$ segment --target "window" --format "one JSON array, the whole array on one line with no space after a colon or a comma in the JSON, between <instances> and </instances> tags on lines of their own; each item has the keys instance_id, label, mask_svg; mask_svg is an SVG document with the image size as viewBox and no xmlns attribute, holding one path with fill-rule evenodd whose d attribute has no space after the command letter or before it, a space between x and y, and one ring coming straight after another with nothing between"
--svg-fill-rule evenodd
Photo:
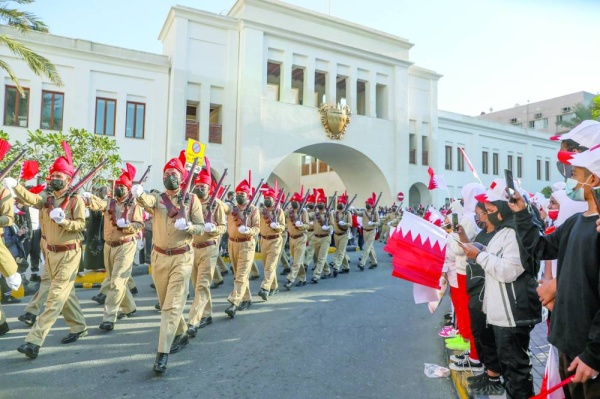
<instances>
[{"instance_id":1,"label":"window","mask_svg":"<svg viewBox=\"0 0 600 399\"><path fill-rule=\"evenodd\" d=\"M513 155L508 155L507 160L507 169L511 171L513 170Z\"/></svg>"},{"instance_id":2,"label":"window","mask_svg":"<svg viewBox=\"0 0 600 399\"><path fill-rule=\"evenodd\" d=\"M482 154L482 173L487 174L489 173L488 157L488 153L487 151L483 151Z\"/></svg>"},{"instance_id":3,"label":"window","mask_svg":"<svg viewBox=\"0 0 600 399\"><path fill-rule=\"evenodd\" d=\"M327 80L327 74L324 72L315 71L314 84L315 107L320 107L321 104L327 102L327 99L325 95Z\"/></svg>"},{"instance_id":4,"label":"window","mask_svg":"<svg viewBox=\"0 0 600 399\"><path fill-rule=\"evenodd\" d=\"M411 133L410 135L409 133L409 163L412 164L416 164L416 135Z\"/></svg>"},{"instance_id":5,"label":"window","mask_svg":"<svg viewBox=\"0 0 600 399\"><path fill-rule=\"evenodd\" d=\"M347 77L341 75L337 75L336 80L336 104L340 104L342 105L346 104L347 92Z\"/></svg>"},{"instance_id":6,"label":"window","mask_svg":"<svg viewBox=\"0 0 600 399\"><path fill-rule=\"evenodd\" d=\"M14 86L6 86L5 93L4 125L11 126L28 127L29 90L29 88L23 88L24 93L22 97Z\"/></svg>"},{"instance_id":7,"label":"window","mask_svg":"<svg viewBox=\"0 0 600 399\"><path fill-rule=\"evenodd\" d=\"M113 136L115 135L116 105L116 100L98 97L96 99L95 133L102 135Z\"/></svg>"},{"instance_id":8,"label":"window","mask_svg":"<svg viewBox=\"0 0 600 399\"><path fill-rule=\"evenodd\" d=\"M494 175L498 175L499 173L499 154L497 153L493 153L492 157L493 165L493 173Z\"/></svg>"},{"instance_id":9,"label":"window","mask_svg":"<svg viewBox=\"0 0 600 399\"><path fill-rule=\"evenodd\" d=\"M267 64L267 98L276 101L280 101L280 95L279 97L281 82L281 64L269 61Z\"/></svg>"},{"instance_id":10,"label":"window","mask_svg":"<svg viewBox=\"0 0 600 399\"><path fill-rule=\"evenodd\" d=\"M542 179L542 161L538 159L536 163L537 169L537 179L540 180Z\"/></svg>"},{"instance_id":11,"label":"window","mask_svg":"<svg viewBox=\"0 0 600 399\"><path fill-rule=\"evenodd\" d=\"M517 177L520 178L522 177L522 158L523 157L519 156L517 158Z\"/></svg>"},{"instance_id":12,"label":"window","mask_svg":"<svg viewBox=\"0 0 600 399\"><path fill-rule=\"evenodd\" d=\"M41 129L62 130L63 118L64 95L63 93L47 91L42 91L42 100L41 123L40 125Z\"/></svg>"},{"instance_id":13,"label":"window","mask_svg":"<svg viewBox=\"0 0 600 399\"><path fill-rule=\"evenodd\" d=\"M376 84L376 118L387 119L388 117L388 95L387 86L380 84Z\"/></svg>"},{"instance_id":14,"label":"window","mask_svg":"<svg viewBox=\"0 0 600 399\"><path fill-rule=\"evenodd\" d=\"M428 165L428 137L426 136L422 136L422 165Z\"/></svg>"},{"instance_id":15,"label":"window","mask_svg":"<svg viewBox=\"0 0 600 399\"><path fill-rule=\"evenodd\" d=\"M126 130L125 137L131 138L144 139L145 110L145 103L127 102L126 123Z\"/></svg>"},{"instance_id":16,"label":"window","mask_svg":"<svg viewBox=\"0 0 600 399\"><path fill-rule=\"evenodd\" d=\"M304 85L304 68L298 67L294 67L292 70L292 81L291 85L292 89L292 95L293 97L292 102L295 104L303 105Z\"/></svg>"},{"instance_id":17,"label":"window","mask_svg":"<svg viewBox=\"0 0 600 399\"><path fill-rule=\"evenodd\" d=\"M464 171L464 157L463 157L459 147L457 147L457 171Z\"/></svg>"},{"instance_id":18,"label":"window","mask_svg":"<svg viewBox=\"0 0 600 399\"><path fill-rule=\"evenodd\" d=\"M356 114L361 115L366 115L366 83L365 81L357 80L357 97Z\"/></svg>"},{"instance_id":19,"label":"window","mask_svg":"<svg viewBox=\"0 0 600 399\"><path fill-rule=\"evenodd\" d=\"M209 118L209 143L218 144L222 144L222 128L221 105L211 104Z\"/></svg>"},{"instance_id":20,"label":"window","mask_svg":"<svg viewBox=\"0 0 600 399\"><path fill-rule=\"evenodd\" d=\"M529 128L535 128L535 121L529 121L528 124Z\"/></svg>"},{"instance_id":21,"label":"window","mask_svg":"<svg viewBox=\"0 0 600 399\"><path fill-rule=\"evenodd\" d=\"M186 107L186 120L185 139L199 140L199 123L197 119L198 103L188 101Z\"/></svg>"},{"instance_id":22,"label":"window","mask_svg":"<svg viewBox=\"0 0 600 399\"><path fill-rule=\"evenodd\" d=\"M545 162L545 179L546 181L550 181L550 163L547 159Z\"/></svg>"},{"instance_id":23,"label":"window","mask_svg":"<svg viewBox=\"0 0 600 399\"><path fill-rule=\"evenodd\" d=\"M452 146L445 145L445 169L448 170L452 170L452 164L453 166L452 157L452 153L453 151Z\"/></svg>"}]
</instances>

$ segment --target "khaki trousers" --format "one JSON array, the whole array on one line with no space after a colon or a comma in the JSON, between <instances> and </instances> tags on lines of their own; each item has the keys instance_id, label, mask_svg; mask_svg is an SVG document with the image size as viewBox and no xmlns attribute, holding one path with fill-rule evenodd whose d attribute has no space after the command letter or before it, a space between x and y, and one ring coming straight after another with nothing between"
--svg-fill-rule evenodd
<instances>
[{"instance_id":1,"label":"khaki trousers","mask_svg":"<svg viewBox=\"0 0 600 399\"><path fill-rule=\"evenodd\" d=\"M261 237L261 252L264 271L264 277L260 287L263 289L269 291L278 287L276 275L276 270L279 258L281 253L283 241L281 235L277 238L268 240Z\"/></svg>"},{"instance_id":2,"label":"khaki trousers","mask_svg":"<svg viewBox=\"0 0 600 399\"><path fill-rule=\"evenodd\" d=\"M224 261L221 255L219 255L217 260L217 264L221 273L222 272L228 271L228 270Z\"/></svg>"},{"instance_id":3,"label":"khaki trousers","mask_svg":"<svg viewBox=\"0 0 600 399\"><path fill-rule=\"evenodd\" d=\"M249 287L249 273L254 261L255 249L255 240L253 239L246 242L235 242L229 240L228 245L228 249L235 278L234 279L234 288L228 297L228 301L236 306L239 306L241 301L252 301L252 296Z\"/></svg>"},{"instance_id":4,"label":"khaki trousers","mask_svg":"<svg viewBox=\"0 0 600 399\"><path fill-rule=\"evenodd\" d=\"M58 252L44 251L46 261L42 276L46 275L50 275L50 284L48 289L47 298L44 311L40 315L24 341L42 346L47 335L61 312L66 323L69 325L71 333L78 333L87 329L84 316L81 310L79 302L75 294L74 283L81 259L81 248L63 252Z\"/></svg>"},{"instance_id":5,"label":"khaki trousers","mask_svg":"<svg viewBox=\"0 0 600 399\"><path fill-rule=\"evenodd\" d=\"M390 231L390 227L386 224L388 223L384 223L382 227L382 231L381 232L379 241L382 242L387 242L388 236Z\"/></svg>"},{"instance_id":6,"label":"khaki trousers","mask_svg":"<svg viewBox=\"0 0 600 399\"><path fill-rule=\"evenodd\" d=\"M105 244L104 249L104 262L109 280L109 289L106 295L104 310L103 321L113 323L117 320L117 316L120 306L126 315L136 310L136 305L133 296L127 286L128 282L131 278L134 257L136 253L137 243L133 241L116 247L111 247Z\"/></svg>"},{"instance_id":7,"label":"khaki trousers","mask_svg":"<svg viewBox=\"0 0 600 399\"><path fill-rule=\"evenodd\" d=\"M107 295L108 292L110 288L110 277L109 273L107 273L105 279L102 281L101 286L99 292L101 294ZM127 288L130 290L137 287L135 282L131 276L127 279Z\"/></svg>"},{"instance_id":8,"label":"khaki trousers","mask_svg":"<svg viewBox=\"0 0 600 399\"><path fill-rule=\"evenodd\" d=\"M158 353L168 353L175 337L186 332L187 326L183 316L183 312L189 289L189 283L193 262L193 252L191 251L182 254L170 256L153 251L152 254L152 276L154 281L159 302L161 309L161 320L159 336L158 349Z\"/></svg>"},{"instance_id":9,"label":"khaki trousers","mask_svg":"<svg viewBox=\"0 0 600 399\"><path fill-rule=\"evenodd\" d=\"M212 279L211 283L213 281L218 284L220 284L223 280L222 274L221 273L218 267L215 267L212 275ZM214 264L218 264L218 259L221 257L217 255L217 259Z\"/></svg>"},{"instance_id":10,"label":"khaki trousers","mask_svg":"<svg viewBox=\"0 0 600 399\"><path fill-rule=\"evenodd\" d=\"M364 242L363 247L363 252L361 256L360 263L361 266L365 266L368 256L373 264L377 264L377 259L373 245L375 239L376 233L376 229L374 229L370 231L363 231Z\"/></svg>"},{"instance_id":11,"label":"khaki trousers","mask_svg":"<svg viewBox=\"0 0 600 399\"><path fill-rule=\"evenodd\" d=\"M304 261L305 268L308 272L308 266L314 261L316 266L315 252L315 242L316 236L315 238L314 232L307 232L307 241L308 245L305 252L305 256Z\"/></svg>"},{"instance_id":12,"label":"khaki trousers","mask_svg":"<svg viewBox=\"0 0 600 399\"><path fill-rule=\"evenodd\" d=\"M295 239L290 237L290 252L292 256L293 264L292 268L289 274L286 276L287 280L293 283L297 277L300 281L305 282L306 278L307 272L304 266L304 259L306 251L307 245L307 236L308 235L304 234L300 237Z\"/></svg>"},{"instance_id":13,"label":"khaki trousers","mask_svg":"<svg viewBox=\"0 0 600 399\"><path fill-rule=\"evenodd\" d=\"M334 239L336 250L334 254L333 264L334 262L333 268L338 271L342 266L344 270L349 270L348 258L346 252L348 241L348 234L344 234L340 235L334 234Z\"/></svg>"},{"instance_id":14,"label":"khaki trousers","mask_svg":"<svg viewBox=\"0 0 600 399\"><path fill-rule=\"evenodd\" d=\"M207 247L194 249L194 266L192 270L192 279L195 289L195 296L189 312L188 321L188 325L198 326L202 317L207 317L212 316L212 301L210 289L213 273L217 270L216 265L217 257L219 251L217 245L212 245Z\"/></svg>"},{"instance_id":15,"label":"khaki trousers","mask_svg":"<svg viewBox=\"0 0 600 399\"><path fill-rule=\"evenodd\" d=\"M258 267L258 266L255 260L252 261L252 262L250 274L251 277L260 277L260 273Z\"/></svg>"},{"instance_id":16,"label":"khaki trousers","mask_svg":"<svg viewBox=\"0 0 600 399\"><path fill-rule=\"evenodd\" d=\"M317 260L316 267L313 274L314 277L320 278L327 260L327 256L330 244L330 234L325 237L315 237L315 253L317 256Z\"/></svg>"}]
</instances>

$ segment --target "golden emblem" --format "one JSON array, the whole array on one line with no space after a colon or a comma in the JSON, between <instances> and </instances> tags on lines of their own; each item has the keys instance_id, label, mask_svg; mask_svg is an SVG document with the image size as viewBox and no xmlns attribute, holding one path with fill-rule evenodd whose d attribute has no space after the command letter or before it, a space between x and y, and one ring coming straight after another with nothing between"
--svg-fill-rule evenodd
<instances>
[{"instance_id":1,"label":"golden emblem","mask_svg":"<svg viewBox=\"0 0 600 399\"><path fill-rule=\"evenodd\" d=\"M347 105L336 104L338 105L324 103L319 107L319 112L321 116L321 122L327 135L330 139L341 140L344 136L348 125L349 125L351 118L350 119L351 111Z\"/></svg>"}]
</instances>

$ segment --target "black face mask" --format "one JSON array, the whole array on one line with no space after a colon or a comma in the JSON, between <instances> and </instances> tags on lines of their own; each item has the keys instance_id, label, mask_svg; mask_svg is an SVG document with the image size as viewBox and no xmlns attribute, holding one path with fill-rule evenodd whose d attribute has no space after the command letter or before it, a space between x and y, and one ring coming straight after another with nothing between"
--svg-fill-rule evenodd
<instances>
[{"instance_id":1,"label":"black face mask","mask_svg":"<svg viewBox=\"0 0 600 399\"><path fill-rule=\"evenodd\" d=\"M208 194L207 190L202 189L198 189L200 190L197 190L197 195L201 198L206 198Z\"/></svg>"},{"instance_id":2,"label":"black face mask","mask_svg":"<svg viewBox=\"0 0 600 399\"><path fill-rule=\"evenodd\" d=\"M372 206L371 205L367 205L365 206L367 210L371 210L372 208Z\"/></svg>"},{"instance_id":3,"label":"black face mask","mask_svg":"<svg viewBox=\"0 0 600 399\"><path fill-rule=\"evenodd\" d=\"M501 221L498 217L498 212L491 213L487 212L488 220L492 225L496 227L499 225L500 225Z\"/></svg>"},{"instance_id":4,"label":"black face mask","mask_svg":"<svg viewBox=\"0 0 600 399\"><path fill-rule=\"evenodd\" d=\"M298 209L299 207L299 203L295 201L291 202L291 207L294 209Z\"/></svg>"},{"instance_id":5,"label":"black face mask","mask_svg":"<svg viewBox=\"0 0 600 399\"><path fill-rule=\"evenodd\" d=\"M265 200L264 203L265 207L269 208L273 206L273 201L271 200Z\"/></svg>"},{"instance_id":6,"label":"black face mask","mask_svg":"<svg viewBox=\"0 0 600 399\"><path fill-rule=\"evenodd\" d=\"M342 204L338 204L337 207L338 210L342 210L344 209L344 205Z\"/></svg>"},{"instance_id":7,"label":"black face mask","mask_svg":"<svg viewBox=\"0 0 600 399\"><path fill-rule=\"evenodd\" d=\"M317 207L319 210L323 210L325 209L325 205L323 204L318 204Z\"/></svg>"},{"instance_id":8,"label":"black face mask","mask_svg":"<svg viewBox=\"0 0 600 399\"><path fill-rule=\"evenodd\" d=\"M307 206L309 210L313 210L315 206L312 204L311 204L307 205Z\"/></svg>"},{"instance_id":9,"label":"black face mask","mask_svg":"<svg viewBox=\"0 0 600 399\"><path fill-rule=\"evenodd\" d=\"M487 222L486 221L482 221L480 220L476 222L477 225L480 229L485 230L487 226L486 225Z\"/></svg>"},{"instance_id":10,"label":"black face mask","mask_svg":"<svg viewBox=\"0 0 600 399\"><path fill-rule=\"evenodd\" d=\"M49 187L54 191L59 191L65 188L66 182L65 180L56 179L52 179L50 182Z\"/></svg>"},{"instance_id":11,"label":"black face mask","mask_svg":"<svg viewBox=\"0 0 600 399\"><path fill-rule=\"evenodd\" d=\"M175 190L179 187L180 183L178 178L174 176L168 176L163 179L163 181L164 185L167 190Z\"/></svg>"},{"instance_id":12,"label":"black face mask","mask_svg":"<svg viewBox=\"0 0 600 399\"><path fill-rule=\"evenodd\" d=\"M237 203L237 204L242 205L246 203L246 197L243 195L236 195L235 199Z\"/></svg>"},{"instance_id":13,"label":"black face mask","mask_svg":"<svg viewBox=\"0 0 600 399\"><path fill-rule=\"evenodd\" d=\"M119 187L115 188L115 196L121 198L125 196L126 194L126 189L122 187Z\"/></svg>"}]
</instances>

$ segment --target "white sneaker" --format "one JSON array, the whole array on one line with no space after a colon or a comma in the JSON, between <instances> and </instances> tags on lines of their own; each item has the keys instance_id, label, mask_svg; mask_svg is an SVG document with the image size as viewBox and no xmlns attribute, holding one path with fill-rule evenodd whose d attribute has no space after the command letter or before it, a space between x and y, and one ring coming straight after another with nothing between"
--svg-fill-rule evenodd
<instances>
[{"instance_id":1,"label":"white sneaker","mask_svg":"<svg viewBox=\"0 0 600 399\"><path fill-rule=\"evenodd\" d=\"M459 354L455 355L451 355L449 359L450 359L451 362L459 362L464 360L469 357L470 351L471 350L466 350L464 351L463 351Z\"/></svg>"},{"instance_id":2,"label":"white sneaker","mask_svg":"<svg viewBox=\"0 0 600 399\"><path fill-rule=\"evenodd\" d=\"M479 362L475 362L471 361L467 356L464 360L450 363L449 368L456 371L471 371L475 372L480 371L484 371L483 363Z\"/></svg>"}]
</instances>

